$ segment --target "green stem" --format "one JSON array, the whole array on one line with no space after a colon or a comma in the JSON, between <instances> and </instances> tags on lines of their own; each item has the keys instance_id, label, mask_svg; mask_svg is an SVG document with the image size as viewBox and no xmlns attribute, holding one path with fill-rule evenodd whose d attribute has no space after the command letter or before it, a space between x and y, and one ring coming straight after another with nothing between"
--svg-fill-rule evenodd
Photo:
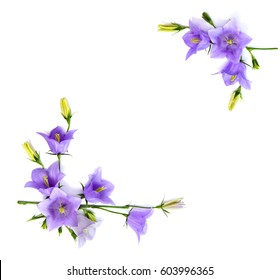
<instances>
[{"instance_id":1,"label":"green stem","mask_svg":"<svg viewBox=\"0 0 280 280\"><path fill-rule=\"evenodd\" d=\"M160 208L160 205L156 206L147 206L133 205L129 204L121 206L113 205L95 205L85 204L81 204L79 208L79 209L90 208L97 208L95 209L102 208L106 208L117 209L121 209L138 208L142 208L146 209L155 208Z\"/></svg>"},{"instance_id":2,"label":"green stem","mask_svg":"<svg viewBox=\"0 0 280 280\"><path fill-rule=\"evenodd\" d=\"M57 154L58 161L59 171L61 171L61 154Z\"/></svg>"},{"instance_id":3,"label":"green stem","mask_svg":"<svg viewBox=\"0 0 280 280\"><path fill-rule=\"evenodd\" d=\"M38 204L41 202L33 201L24 201L20 200L16 202L21 205L34 204Z\"/></svg>"},{"instance_id":4,"label":"green stem","mask_svg":"<svg viewBox=\"0 0 280 280\"><path fill-rule=\"evenodd\" d=\"M250 47L246 47L246 48L249 52L253 50L277 50L279 49L275 47L273 48L260 48Z\"/></svg>"},{"instance_id":5,"label":"green stem","mask_svg":"<svg viewBox=\"0 0 280 280\"><path fill-rule=\"evenodd\" d=\"M106 208L100 207L98 208L101 210L103 210L114 214L118 214L122 215L126 217L129 215L124 213L123 213L110 210Z\"/></svg>"}]
</instances>

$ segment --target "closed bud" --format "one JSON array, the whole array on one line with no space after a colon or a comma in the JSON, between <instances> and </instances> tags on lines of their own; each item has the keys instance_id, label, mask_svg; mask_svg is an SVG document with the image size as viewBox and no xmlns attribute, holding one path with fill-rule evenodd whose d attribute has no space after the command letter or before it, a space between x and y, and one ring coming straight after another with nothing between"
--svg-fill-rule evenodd
<instances>
[{"instance_id":1,"label":"closed bud","mask_svg":"<svg viewBox=\"0 0 280 280\"><path fill-rule=\"evenodd\" d=\"M67 120L71 118L72 116L71 109L69 105L68 100L65 98L61 98L60 103L61 113L63 117Z\"/></svg>"},{"instance_id":2,"label":"closed bud","mask_svg":"<svg viewBox=\"0 0 280 280\"><path fill-rule=\"evenodd\" d=\"M22 145L24 149L27 153L30 159L31 160L35 162L40 158L39 154L35 150L31 144L30 142L26 141L26 142L22 144Z\"/></svg>"},{"instance_id":3,"label":"closed bud","mask_svg":"<svg viewBox=\"0 0 280 280\"><path fill-rule=\"evenodd\" d=\"M241 86L239 86L232 94L228 104L228 108L231 112L233 110L237 102L238 102L241 97L242 99L241 90Z\"/></svg>"},{"instance_id":4,"label":"closed bud","mask_svg":"<svg viewBox=\"0 0 280 280\"><path fill-rule=\"evenodd\" d=\"M253 69L259 69L260 67L260 66L256 58L254 58L256 57L252 55L252 61Z\"/></svg>"},{"instance_id":5,"label":"closed bud","mask_svg":"<svg viewBox=\"0 0 280 280\"><path fill-rule=\"evenodd\" d=\"M177 31L178 32L184 29L189 28L188 26L184 26L180 24L176 23L169 23L165 24L159 24L158 27L158 31L165 32L173 32Z\"/></svg>"},{"instance_id":6,"label":"closed bud","mask_svg":"<svg viewBox=\"0 0 280 280\"><path fill-rule=\"evenodd\" d=\"M162 203L162 208L166 210L167 209L175 209L184 207L185 203L184 205L183 198L177 198L175 199L164 201Z\"/></svg>"}]
</instances>

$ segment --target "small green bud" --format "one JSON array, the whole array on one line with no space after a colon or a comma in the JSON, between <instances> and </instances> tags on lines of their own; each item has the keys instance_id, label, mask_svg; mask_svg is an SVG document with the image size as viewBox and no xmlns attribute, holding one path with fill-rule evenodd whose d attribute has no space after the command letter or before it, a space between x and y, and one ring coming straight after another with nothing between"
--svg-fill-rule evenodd
<instances>
[{"instance_id":1,"label":"small green bud","mask_svg":"<svg viewBox=\"0 0 280 280\"><path fill-rule=\"evenodd\" d=\"M180 24L176 23L172 23L174 22L170 23L164 24L159 24L158 27L158 31L163 32L176 32L176 31L178 32L184 29L189 28L188 26L184 26Z\"/></svg>"},{"instance_id":2,"label":"small green bud","mask_svg":"<svg viewBox=\"0 0 280 280\"><path fill-rule=\"evenodd\" d=\"M254 57L256 56L251 55L252 57L252 63L253 69L259 69L260 67L260 66L256 58Z\"/></svg>"},{"instance_id":3,"label":"small green bud","mask_svg":"<svg viewBox=\"0 0 280 280\"><path fill-rule=\"evenodd\" d=\"M174 199L165 201L162 202L162 208L167 209L176 209L184 207L185 203L184 205L183 198L178 198Z\"/></svg>"},{"instance_id":4,"label":"small green bud","mask_svg":"<svg viewBox=\"0 0 280 280\"><path fill-rule=\"evenodd\" d=\"M239 86L232 94L228 104L228 108L231 112L233 110L237 102L238 102L241 97L242 99L241 90L241 86Z\"/></svg>"}]
</instances>

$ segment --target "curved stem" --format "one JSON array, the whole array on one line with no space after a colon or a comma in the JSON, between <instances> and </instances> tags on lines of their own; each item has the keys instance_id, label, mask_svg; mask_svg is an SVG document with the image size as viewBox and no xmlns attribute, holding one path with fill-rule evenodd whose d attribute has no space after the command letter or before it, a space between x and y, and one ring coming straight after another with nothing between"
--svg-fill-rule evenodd
<instances>
[{"instance_id":1,"label":"curved stem","mask_svg":"<svg viewBox=\"0 0 280 280\"><path fill-rule=\"evenodd\" d=\"M20 200L16 202L21 205L34 204L38 204L41 202L35 201L24 201Z\"/></svg>"}]
</instances>

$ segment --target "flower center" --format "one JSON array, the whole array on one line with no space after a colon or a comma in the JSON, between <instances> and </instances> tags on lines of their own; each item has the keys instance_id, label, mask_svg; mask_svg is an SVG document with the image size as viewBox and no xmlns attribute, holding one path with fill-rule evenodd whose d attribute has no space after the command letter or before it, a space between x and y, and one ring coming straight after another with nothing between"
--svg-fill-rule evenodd
<instances>
[{"instance_id":1,"label":"flower center","mask_svg":"<svg viewBox=\"0 0 280 280\"><path fill-rule=\"evenodd\" d=\"M55 136L55 140L58 142L62 141L61 140L60 134L58 133L56 133Z\"/></svg>"},{"instance_id":2,"label":"flower center","mask_svg":"<svg viewBox=\"0 0 280 280\"><path fill-rule=\"evenodd\" d=\"M191 37L191 42L197 44L201 41L200 38L194 38L196 37L192 38Z\"/></svg>"},{"instance_id":3,"label":"flower center","mask_svg":"<svg viewBox=\"0 0 280 280\"><path fill-rule=\"evenodd\" d=\"M227 42L228 45L232 45L234 42L234 40L232 39L228 39Z\"/></svg>"},{"instance_id":4,"label":"flower center","mask_svg":"<svg viewBox=\"0 0 280 280\"><path fill-rule=\"evenodd\" d=\"M230 81L233 82L235 81L236 77L236 75L232 75Z\"/></svg>"},{"instance_id":5,"label":"flower center","mask_svg":"<svg viewBox=\"0 0 280 280\"><path fill-rule=\"evenodd\" d=\"M65 214L65 209L61 204L60 207L58 209L61 214Z\"/></svg>"},{"instance_id":6,"label":"flower center","mask_svg":"<svg viewBox=\"0 0 280 280\"><path fill-rule=\"evenodd\" d=\"M105 186L100 186L102 187L97 188L95 191L99 193L100 192L106 189Z\"/></svg>"},{"instance_id":7,"label":"flower center","mask_svg":"<svg viewBox=\"0 0 280 280\"><path fill-rule=\"evenodd\" d=\"M44 185L45 184L48 188L49 186L48 176L43 176Z\"/></svg>"}]
</instances>

